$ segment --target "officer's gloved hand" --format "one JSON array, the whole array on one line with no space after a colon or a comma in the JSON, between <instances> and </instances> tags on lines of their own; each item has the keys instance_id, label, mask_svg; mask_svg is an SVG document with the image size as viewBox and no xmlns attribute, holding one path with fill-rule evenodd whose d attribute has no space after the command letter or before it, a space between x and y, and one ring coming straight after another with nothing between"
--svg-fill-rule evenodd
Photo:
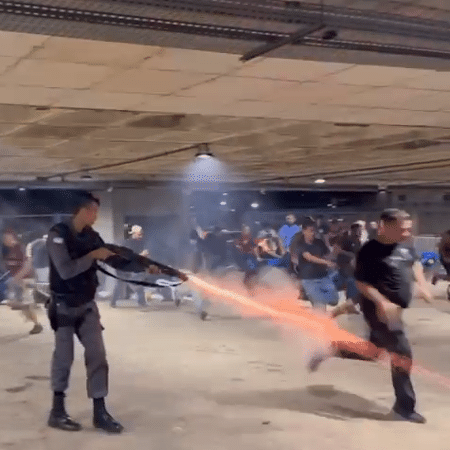
<instances>
[{"instance_id":1,"label":"officer's gloved hand","mask_svg":"<svg viewBox=\"0 0 450 450\"><path fill-rule=\"evenodd\" d=\"M154 265L152 265L147 268L147 272L150 274L160 274L162 273L160 269L156 266Z\"/></svg>"},{"instance_id":2,"label":"officer's gloved hand","mask_svg":"<svg viewBox=\"0 0 450 450\"><path fill-rule=\"evenodd\" d=\"M112 256L116 255L116 253L106 248L102 247L103 248L100 248L90 252L90 256L94 259L101 260L105 260Z\"/></svg>"}]
</instances>

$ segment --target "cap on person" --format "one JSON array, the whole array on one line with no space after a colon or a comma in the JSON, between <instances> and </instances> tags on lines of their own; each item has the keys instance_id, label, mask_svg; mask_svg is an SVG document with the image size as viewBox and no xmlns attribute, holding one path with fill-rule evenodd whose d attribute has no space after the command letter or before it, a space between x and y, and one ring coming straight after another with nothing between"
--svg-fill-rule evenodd
<instances>
[{"instance_id":1,"label":"cap on person","mask_svg":"<svg viewBox=\"0 0 450 450\"><path fill-rule=\"evenodd\" d=\"M131 228L131 233L133 234L137 234L142 232L142 227L138 225L133 225Z\"/></svg>"}]
</instances>

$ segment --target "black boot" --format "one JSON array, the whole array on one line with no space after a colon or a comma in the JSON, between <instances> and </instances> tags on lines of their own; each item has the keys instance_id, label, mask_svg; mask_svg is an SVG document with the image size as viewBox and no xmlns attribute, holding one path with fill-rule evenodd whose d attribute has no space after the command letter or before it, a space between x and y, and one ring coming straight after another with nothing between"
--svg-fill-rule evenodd
<instances>
[{"instance_id":1,"label":"black boot","mask_svg":"<svg viewBox=\"0 0 450 450\"><path fill-rule=\"evenodd\" d=\"M98 399L94 399L94 413L93 424L95 428L101 429L109 433L115 433L119 434L124 430L123 426L112 417L107 411L105 405L104 398L100 398Z\"/></svg>"},{"instance_id":2,"label":"black boot","mask_svg":"<svg viewBox=\"0 0 450 450\"><path fill-rule=\"evenodd\" d=\"M65 397L64 393L54 392L53 405L48 421L48 426L53 428L60 429L66 431L79 431L82 429L81 425L70 418L65 409L64 398Z\"/></svg>"}]
</instances>

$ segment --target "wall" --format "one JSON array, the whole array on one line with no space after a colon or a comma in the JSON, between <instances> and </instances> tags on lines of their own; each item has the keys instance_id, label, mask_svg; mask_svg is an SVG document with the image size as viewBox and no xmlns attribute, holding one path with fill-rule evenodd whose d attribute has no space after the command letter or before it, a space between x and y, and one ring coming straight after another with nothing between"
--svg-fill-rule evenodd
<instances>
[{"instance_id":1,"label":"wall","mask_svg":"<svg viewBox=\"0 0 450 450\"><path fill-rule=\"evenodd\" d=\"M114 236L116 240L123 238L123 229L124 219L126 215L146 216L161 216L173 214L181 214L182 204L182 193L178 190L167 188L153 188L149 189L128 189L114 190L112 193L112 201L114 225Z\"/></svg>"},{"instance_id":2,"label":"wall","mask_svg":"<svg viewBox=\"0 0 450 450\"><path fill-rule=\"evenodd\" d=\"M95 228L106 242L114 242L119 243L123 240L125 217L130 215L135 216L148 216L150 217L172 215L181 215L182 209L182 196L181 192L173 189L165 188L153 188L151 189L115 189L110 192L100 191L95 193L100 200L101 204L98 217ZM115 282L113 278L108 277L102 278L103 284L101 289L108 292L112 292Z\"/></svg>"},{"instance_id":3,"label":"wall","mask_svg":"<svg viewBox=\"0 0 450 450\"><path fill-rule=\"evenodd\" d=\"M450 228L450 201L445 199L450 192L442 189L400 189L392 190L390 197L390 205L394 207L398 207L406 210L410 213L416 216L418 228L416 233L430 235L439 234Z\"/></svg>"}]
</instances>

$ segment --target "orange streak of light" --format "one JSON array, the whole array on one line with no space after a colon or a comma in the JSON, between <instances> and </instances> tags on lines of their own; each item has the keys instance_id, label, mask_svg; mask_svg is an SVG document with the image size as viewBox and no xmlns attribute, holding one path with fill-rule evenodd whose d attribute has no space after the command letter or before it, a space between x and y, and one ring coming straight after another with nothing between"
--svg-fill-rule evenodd
<instances>
[{"instance_id":1,"label":"orange streak of light","mask_svg":"<svg viewBox=\"0 0 450 450\"><path fill-rule=\"evenodd\" d=\"M320 339L325 339L331 342L341 350L346 350L367 358L373 358L386 367L391 367L381 357L386 356L387 352L378 348L373 344L345 330L338 327L337 323L324 315L320 315L294 301L277 299L275 304L271 302L272 306L262 304L244 295L216 286L190 274L189 281L202 291L237 307L243 315L253 316L262 314L277 323L287 323L295 325L308 333L313 335ZM415 364L412 370L417 373L433 379L440 384L450 389L450 379ZM389 354L396 365L407 367L413 362L407 358L393 354Z\"/></svg>"}]
</instances>

